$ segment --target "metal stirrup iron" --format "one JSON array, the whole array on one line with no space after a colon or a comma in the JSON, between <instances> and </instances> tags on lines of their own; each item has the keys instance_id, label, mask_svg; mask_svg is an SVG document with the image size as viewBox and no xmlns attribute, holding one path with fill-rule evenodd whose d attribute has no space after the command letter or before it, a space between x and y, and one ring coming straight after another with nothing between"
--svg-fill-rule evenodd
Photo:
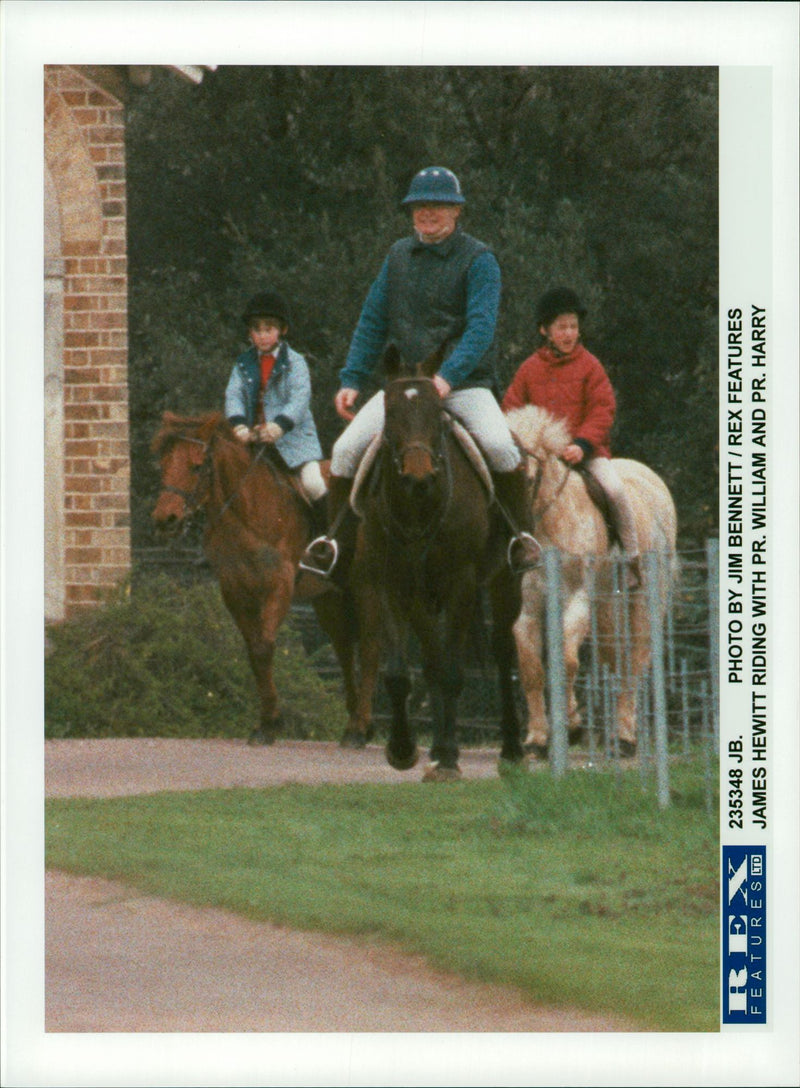
<instances>
[{"instance_id":1,"label":"metal stirrup iron","mask_svg":"<svg viewBox=\"0 0 800 1088\"><path fill-rule=\"evenodd\" d=\"M519 531L509 541L507 552L507 561L513 572L517 574L533 569L540 564L542 555L542 547L533 535L525 531ZM518 544L523 553L519 560L515 561L513 551ZM534 553L529 557L525 554L529 551Z\"/></svg>"},{"instance_id":2,"label":"metal stirrup iron","mask_svg":"<svg viewBox=\"0 0 800 1088\"><path fill-rule=\"evenodd\" d=\"M339 556L339 546L336 540L326 535L322 535L314 539L307 547L304 555L311 556L313 552L318 552L319 565L314 565L301 559L299 563L299 569L306 572L325 578L329 578L337 563Z\"/></svg>"}]
</instances>

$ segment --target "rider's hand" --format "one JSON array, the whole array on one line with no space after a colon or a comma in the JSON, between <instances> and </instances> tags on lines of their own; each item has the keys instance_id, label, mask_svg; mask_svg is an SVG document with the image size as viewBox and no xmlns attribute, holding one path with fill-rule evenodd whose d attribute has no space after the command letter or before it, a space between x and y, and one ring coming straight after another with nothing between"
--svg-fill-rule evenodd
<instances>
[{"instance_id":1,"label":"rider's hand","mask_svg":"<svg viewBox=\"0 0 800 1088\"><path fill-rule=\"evenodd\" d=\"M433 376L433 383L441 399L443 399L447 397L451 391L452 387L439 373Z\"/></svg>"},{"instance_id":2,"label":"rider's hand","mask_svg":"<svg viewBox=\"0 0 800 1088\"><path fill-rule=\"evenodd\" d=\"M572 443L566 447L562 455L563 460L570 464L579 464L584 458L584 452L582 448L576 444Z\"/></svg>"},{"instance_id":3,"label":"rider's hand","mask_svg":"<svg viewBox=\"0 0 800 1088\"><path fill-rule=\"evenodd\" d=\"M234 436L242 443L249 443L252 439L250 429L244 424L238 424L233 429Z\"/></svg>"},{"instance_id":4,"label":"rider's hand","mask_svg":"<svg viewBox=\"0 0 800 1088\"><path fill-rule=\"evenodd\" d=\"M352 409L355 402L358 396L358 390L345 387L340 389L336 395L334 403L337 413L348 422L354 418L355 413Z\"/></svg>"},{"instance_id":5,"label":"rider's hand","mask_svg":"<svg viewBox=\"0 0 800 1088\"><path fill-rule=\"evenodd\" d=\"M255 428L258 441L265 443L273 443L280 439L284 434L284 430L276 422L266 422L259 425Z\"/></svg>"}]
</instances>

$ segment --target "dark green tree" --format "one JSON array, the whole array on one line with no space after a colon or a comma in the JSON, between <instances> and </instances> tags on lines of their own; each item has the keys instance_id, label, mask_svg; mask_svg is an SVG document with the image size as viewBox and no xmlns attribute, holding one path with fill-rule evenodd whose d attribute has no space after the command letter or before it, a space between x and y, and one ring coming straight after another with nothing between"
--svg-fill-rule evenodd
<instances>
[{"instance_id":1,"label":"dark green tree","mask_svg":"<svg viewBox=\"0 0 800 1088\"><path fill-rule=\"evenodd\" d=\"M233 359L245 342L238 316L248 295L270 283L285 292L295 307L290 340L312 363L315 415L327 450L340 430L331 401L363 298L391 242L409 229L399 203L415 170L438 161L460 174L468 197L464 227L493 245L504 274L500 332L501 378L504 384L540 340L532 316L537 295L557 282L573 285L589 305L584 341L605 363L619 396L614 452L642 459L664 475L676 496L683 538L701 541L716 521L717 71L705 68L279 67L222 67L194 88L163 75L131 104L128 129L134 542L146 542L148 509L157 483L146 450L162 409L193 411L219 405Z\"/></svg>"}]
</instances>

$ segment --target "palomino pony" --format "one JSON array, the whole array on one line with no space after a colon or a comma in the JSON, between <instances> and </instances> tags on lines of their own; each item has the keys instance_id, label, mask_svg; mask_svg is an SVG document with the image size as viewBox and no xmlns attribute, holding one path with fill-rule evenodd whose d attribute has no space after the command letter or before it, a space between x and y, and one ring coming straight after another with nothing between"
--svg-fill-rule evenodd
<instances>
[{"instance_id":1,"label":"palomino pony","mask_svg":"<svg viewBox=\"0 0 800 1088\"><path fill-rule=\"evenodd\" d=\"M194 512L205 509L204 551L220 583L223 599L245 641L260 700L260 719L249 740L253 744L272 744L279 730L278 698L273 677L273 660L276 635L294 597L312 596L317 588L296 579L299 558L311 535L309 506L292 483L286 469L273 460L266 446L257 453L234 438L230 427L220 412L185 418L166 411L151 448L161 461L162 490L151 516L159 527L174 531ZM343 672L349 724L341 744L362 747L372 734L371 707L374 676L361 683L356 666L357 639L344 594L330 590L312 599L321 626L330 638Z\"/></svg>"},{"instance_id":2,"label":"palomino pony","mask_svg":"<svg viewBox=\"0 0 800 1088\"><path fill-rule=\"evenodd\" d=\"M389 381L385 392L385 424L381 446L357 500L363 517L362 536L351 571L351 580L361 592L363 634L388 625L386 683L393 710L386 756L390 765L404 771L416 764L419 751L406 714L410 685L405 657L406 638L410 630L419 640L432 714L432 743L425 781L459 778L456 730L457 703L463 683L463 660L476 609L479 584L488 583L494 623L492 650L500 671L502 761L519 762L524 756L513 696L511 669L514 655L512 628L519 606L519 588L505 560L503 529L489 491L456 437L430 376L438 357L419 368L419 377L402 377L399 355L391 348L384 360Z\"/></svg>"},{"instance_id":3,"label":"palomino pony","mask_svg":"<svg viewBox=\"0 0 800 1088\"><path fill-rule=\"evenodd\" d=\"M618 676L617 725L620 754L632 755L636 750L637 728L635 705L637 681L650 661L650 632L645 586L615 594L614 561L605 520L588 494L583 478L559 458L571 439L564 424L539 407L529 406L511 411L506 418L525 454L533 507L534 531L541 545L558 547L562 558L564 653L566 670L568 727L571 743L581 736L581 721L573 686L579 663L577 654L590 629L591 604L587 581L590 560L595 573L599 660ZM659 601L663 612L666 606L670 584L676 572L676 511L666 484L646 466L630 459L614 460L634 511L640 551L658 553ZM545 584L541 568L525 574L522 585L522 608L514 628L521 678L529 713L526 747L540 757L546 754L549 734L544 700L545 674L543 663ZM616 615L626 605L630 656L623 662L620 640L614 637Z\"/></svg>"}]
</instances>

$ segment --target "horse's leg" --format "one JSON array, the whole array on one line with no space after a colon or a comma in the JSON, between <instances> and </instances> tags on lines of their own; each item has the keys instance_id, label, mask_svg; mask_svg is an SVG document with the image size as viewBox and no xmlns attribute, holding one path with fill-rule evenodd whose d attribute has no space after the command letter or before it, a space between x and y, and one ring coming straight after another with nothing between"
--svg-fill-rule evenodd
<instances>
[{"instance_id":1,"label":"horse's leg","mask_svg":"<svg viewBox=\"0 0 800 1088\"><path fill-rule=\"evenodd\" d=\"M519 613L521 601L518 582L508 567L504 566L500 573L491 581L489 588L492 618L492 636L491 640L492 654L497 668L501 709L501 742L500 763L519 763L524 757L524 750L521 741L520 728L514 696L513 677L513 663L515 655L513 625Z\"/></svg>"},{"instance_id":2,"label":"horse's leg","mask_svg":"<svg viewBox=\"0 0 800 1088\"><path fill-rule=\"evenodd\" d=\"M543 663L544 605L538 574L533 572L523 576L521 610L513 628L517 651L520 680L527 703L528 715L527 732L524 747L538 757L545 758L547 754L548 734L545 699L545 672Z\"/></svg>"},{"instance_id":3,"label":"horse's leg","mask_svg":"<svg viewBox=\"0 0 800 1088\"><path fill-rule=\"evenodd\" d=\"M358 644L358 623L353 602L350 597L335 591L330 591L314 598L312 603L320 625L331 641L342 672L346 707L348 715L348 725L340 741L342 747L363 748L372 735L371 710L371 697L362 698L356 659Z\"/></svg>"},{"instance_id":4,"label":"horse's leg","mask_svg":"<svg viewBox=\"0 0 800 1088\"><path fill-rule=\"evenodd\" d=\"M273 675L273 661L277 632L288 612L293 593L294 567L286 562L279 572L269 580L268 588L263 589L254 607L251 599L243 600L247 595L240 589L227 596L223 585L223 594L244 638L251 667L255 677L260 703L259 725L251 733L248 743L252 745L268 745L273 743L278 733L279 715L278 697Z\"/></svg>"},{"instance_id":5,"label":"horse's leg","mask_svg":"<svg viewBox=\"0 0 800 1088\"><path fill-rule=\"evenodd\" d=\"M449 780L460 777L456 728L458 699L463 686L463 657L473 615L477 586L475 572L464 571L451 587L443 616L437 616L420 604L415 608L412 621L422 649L423 667L431 704L433 737L430 753L430 765L424 776L427 781Z\"/></svg>"},{"instance_id":6,"label":"horse's leg","mask_svg":"<svg viewBox=\"0 0 800 1088\"><path fill-rule=\"evenodd\" d=\"M419 755L416 740L408 719L408 698L411 688L407 656L407 625L390 613L385 617L387 650L384 682L391 705L391 715L390 734L385 750L387 760L392 767L398 770L407 770L416 765Z\"/></svg>"},{"instance_id":7,"label":"horse's leg","mask_svg":"<svg viewBox=\"0 0 800 1088\"><path fill-rule=\"evenodd\" d=\"M580 648L588 634L590 625L590 607L588 595L585 589L581 588L569 597L564 613L563 626L564 630L564 649L567 696L567 724L569 744L578 743L582 736L581 717L575 692L575 681L579 666L579 654Z\"/></svg>"},{"instance_id":8,"label":"horse's leg","mask_svg":"<svg viewBox=\"0 0 800 1088\"><path fill-rule=\"evenodd\" d=\"M638 725L636 715L636 697L639 679L648 666L651 658L650 631L647 609L640 593L632 597L629 612L630 648L628 661L619 666L620 682L617 703L617 732L620 756L631 757L637 752Z\"/></svg>"}]
</instances>

